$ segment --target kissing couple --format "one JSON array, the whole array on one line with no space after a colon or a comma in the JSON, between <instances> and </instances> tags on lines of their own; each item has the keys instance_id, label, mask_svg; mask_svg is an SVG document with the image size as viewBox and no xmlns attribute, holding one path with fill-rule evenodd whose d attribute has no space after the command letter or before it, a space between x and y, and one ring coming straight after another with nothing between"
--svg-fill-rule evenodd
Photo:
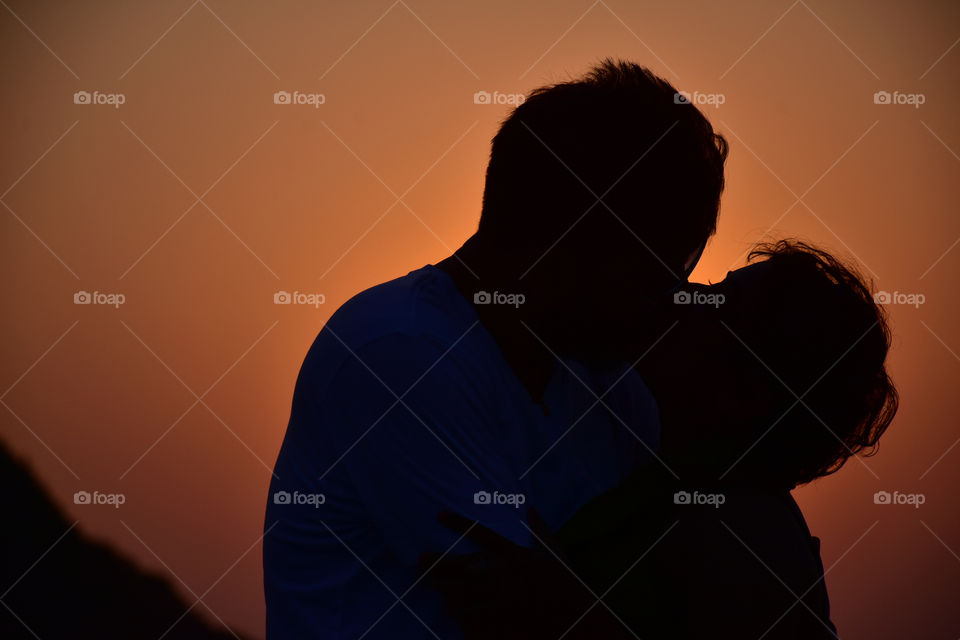
<instances>
[{"instance_id":1,"label":"kissing couple","mask_svg":"<svg viewBox=\"0 0 960 640\"><path fill-rule=\"evenodd\" d=\"M858 270L819 247L791 239L756 244L742 265L714 284L688 281L717 226L728 145L699 109L666 81L638 64L606 59L583 77L536 89L505 118L492 142L478 230L446 259L360 293L341 306L322 328L302 364L267 503L263 552L268 639L451 638L835 639L819 547L790 491L837 471L852 455L872 452L897 410L897 392L884 367L891 336L883 311ZM279 492L325 499L276 501Z\"/></svg>"}]
</instances>

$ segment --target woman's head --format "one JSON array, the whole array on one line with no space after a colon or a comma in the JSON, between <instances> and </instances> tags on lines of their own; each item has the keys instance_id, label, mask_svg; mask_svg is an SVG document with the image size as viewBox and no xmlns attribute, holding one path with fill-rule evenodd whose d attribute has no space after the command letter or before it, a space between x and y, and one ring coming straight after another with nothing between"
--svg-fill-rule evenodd
<instances>
[{"instance_id":1,"label":"woman's head","mask_svg":"<svg viewBox=\"0 0 960 640\"><path fill-rule=\"evenodd\" d=\"M692 285L686 296L679 295L675 306L677 325L639 366L655 393L662 411L664 449L687 450L696 447L707 449L721 476L792 487L838 470L850 456L862 451L870 454L897 411L897 392L884 367L891 337L885 316L862 277L852 268L826 252L799 241L785 240L757 246L750 254L748 266L729 273L723 281L713 285Z\"/></svg>"}]
</instances>

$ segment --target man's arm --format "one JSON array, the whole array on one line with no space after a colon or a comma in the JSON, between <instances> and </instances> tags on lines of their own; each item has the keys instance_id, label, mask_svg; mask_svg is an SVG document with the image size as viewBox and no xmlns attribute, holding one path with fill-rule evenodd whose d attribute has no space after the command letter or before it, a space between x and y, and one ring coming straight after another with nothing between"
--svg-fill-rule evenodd
<instances>
[{"instance_id":1,"label":"man's arm","mask_svg":"<svg viewBox=\"0 0 960 640\"><path fill-rule=\"evenodd\" d=\"M486 503L482 492L520 493L517 477L505 466L496 429L503 428L495 389L481 371L470 371L461 358L427 339L400 335L387 337L356 351L341 370L330 392L338 414L334 441L343 458L339 460L364 505L364 509L396 557L409 566L415 565L419 553L428 549L446 548L457 539L436 521L436 514L445 509L471 516L519 543L529 543L529 532L522 526L523 514L511 505Z\"/></svg>"},{"instance_id":2,"label":"man's arm","mask_svg":"<svg viewBox=\"0 0 960 640\"><path fill-rule=\"evenodd\" d=\"M306 637L339 637L333 629L363 630L369 616L371 622L394 600L377 578L387 581L398 595L414 582L417 557L422 551L448 549L458 538L435 518L440 510L460 511L520 543L529 543L529 533L522 524L522 513L511 505L475 502L477 491L518 493L517 480L503 465L494 428L500 428L497 399L490 397L492 383L484 370L469 370L464 356L426 338L392 334L350 351L331 335L321 336L305 362L296 389L293 410L271 490L323 494L326 500L319 508L287 508L270 503L265 527L278 523L265 539L265 567L269 619ZM456 552L474 550L465 541ZM331 362L338 362L335 371L328 371ZM414 619L398 607L399 614Z\"/></svg>"}]
</instances>

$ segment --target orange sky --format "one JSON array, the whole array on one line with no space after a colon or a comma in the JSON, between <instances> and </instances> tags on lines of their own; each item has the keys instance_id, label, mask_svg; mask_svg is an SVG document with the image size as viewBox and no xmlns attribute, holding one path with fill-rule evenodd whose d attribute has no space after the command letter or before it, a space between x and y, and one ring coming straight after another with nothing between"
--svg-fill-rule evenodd
<instances>
[{"instance_id":1,"label":"orange sky","mask_svg":"<svg viewBox=\"0 0 960 640\"><path fill-rule=\"evenodd\" d=\"M3 281L0 436L29 461L83 531L116 545L146 568L172 572L198 594L217 615L244 632L263 635L259 537L269 474L283 435L296 372L307 347L328 316L356 291L443 258L476 228L489 141L508 107L473 103L475 91L514 93L580 73L604 55L645 63L685 91L723 95L723 105L703 110L732 145L720 225L693 279L719 279L764 234L800 236L857 260L882 290L925 296L922 306L891 305L895 337L891 367L902 394L901 410L875 458L850 462L839 474L797 492L812 529L821 539L836 623L845 638L955 637L960 629L960 524L954 490L960 483L960 329L955 281L960 273L960 125L957 120L960 6L947 2L705 2L654 3L608 0L543 3L410 0L353 3L184 1L59 3L10 0L0 10L3 154L0 169ZM121 509L74 505L71 495L80 489L125 493ZM925 494L922 508L873 504L878 490ZM324 294L320 307L272 304L277 290ZM73 304L75 291L124 294L122 306ZM324 94L324 104L273 104L276 91ZM77 91L123 95L123 105L74 103ZM900 99L924 104L875 104L880 90Z\"/></svg>"}]
</instances>

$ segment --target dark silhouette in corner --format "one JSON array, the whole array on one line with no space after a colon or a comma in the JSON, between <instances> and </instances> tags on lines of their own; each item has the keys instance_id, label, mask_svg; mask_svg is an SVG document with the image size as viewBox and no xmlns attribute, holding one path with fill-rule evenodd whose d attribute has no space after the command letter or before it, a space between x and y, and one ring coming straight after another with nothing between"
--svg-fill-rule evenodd
<instances>
[{"instance_id":1,"label":"dark silhouette in corner","mask_svg":"<svg viewBox=\"0 0 960 640\"><path fill-rule=\"evenodd\" d=\"M30 469L0 442L0 481L3 487L1 512L5 517L0 568L0 638L7 640L26 638L48 640L90 638L109 639L157 639L166 632L165 640L224 640L243 637L231 631L210 627L194 610L186 613L188 605L175 594L165 579L144 572L106 545L88 539L74 527L51 550L51 545L68 530L71 524L42 487Z\"/></svg>"}]
</instances>

